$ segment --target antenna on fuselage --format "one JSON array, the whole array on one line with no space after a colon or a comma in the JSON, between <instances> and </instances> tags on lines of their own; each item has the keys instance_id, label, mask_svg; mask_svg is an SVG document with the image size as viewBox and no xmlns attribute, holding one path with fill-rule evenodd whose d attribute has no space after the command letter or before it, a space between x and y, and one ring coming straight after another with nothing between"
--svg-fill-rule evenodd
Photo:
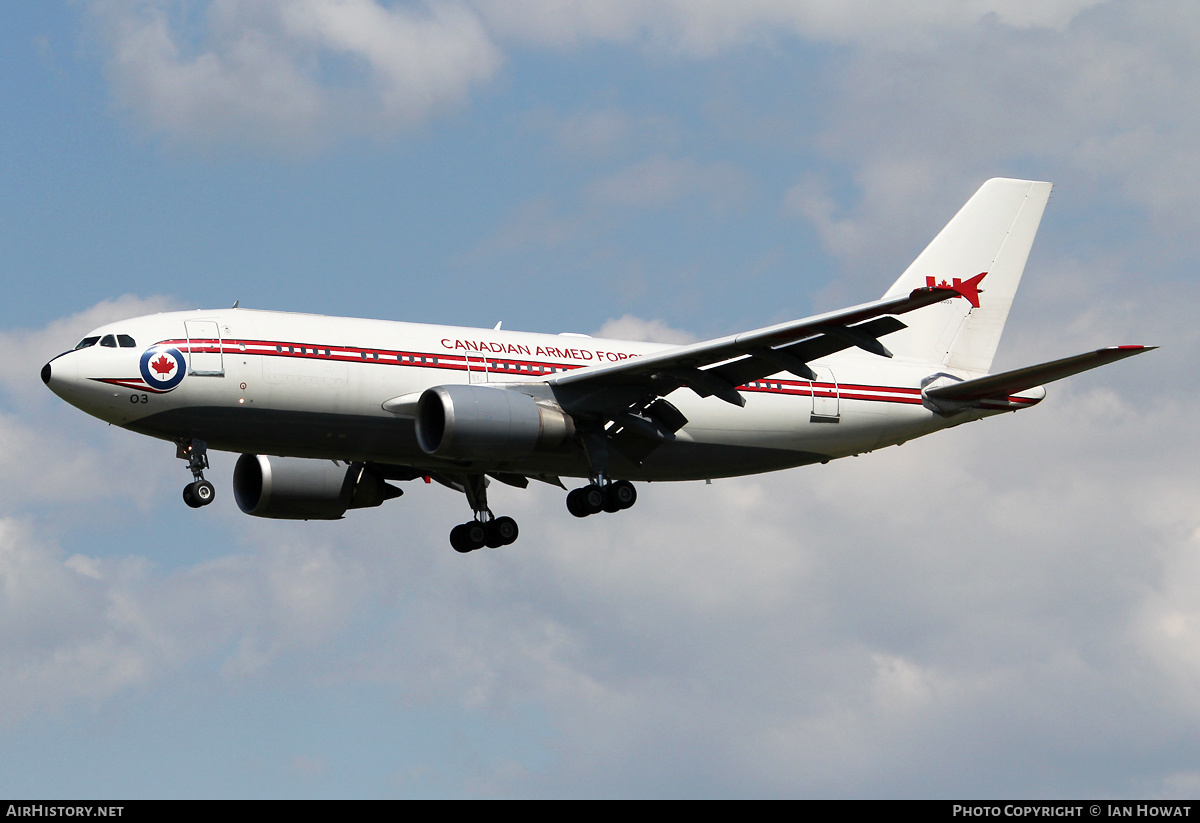
<instances>
[{"instance_id":1,"label":"antenna on fuselage","mask_svg":"<svg viewBox=\"0 0 1200 823\"><path fill-rule=\"evenodd\" d=\"M240 302L240 298L239 300L235 300L235 301L231 308L235 309L238 308Z\"/></svg>"}]
</instances>

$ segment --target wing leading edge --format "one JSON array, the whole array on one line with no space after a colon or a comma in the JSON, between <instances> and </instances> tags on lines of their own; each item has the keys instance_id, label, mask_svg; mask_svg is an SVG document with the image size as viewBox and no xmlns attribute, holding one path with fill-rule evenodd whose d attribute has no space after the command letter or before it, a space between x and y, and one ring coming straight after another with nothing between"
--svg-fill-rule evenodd
<instances>
[{"instance_id":1,"label":"wing leading edge","mask_svg":"<svg viewBox=\"0 0 1200 823\"><path fill-rule=\"evenodd\" d=\"M547 381L557 400L580 423L589 456L603 453L607 442L636 464L683 427L688 420L665 396L684 386L702 397L714 396L741 408L746 402L736 387L779 372L788 372L808 381L817 379L808 362L854 346L883 357L893 356L878 338L908 327L896 316L956 297L967 297L958 286L941 283L915 289L908 294L699 343L682 346L612 364L596 366L560 374ZM982 272L972 284L986 275Z\"/></svg>"},{"instance_id":2,"label":"wing leading edge","mask_svg":"<svg viewBox=\"0 0 1200 823\"><path fill-rule=\"evenodd\" d=\"M816 378L806 362L855 346L884 357L892 356L878 338L907 327L896 316L963 294L953 286L940 285L915 289L909 294L698 343L682 346L612 364L595 366L568 372L546 381L555 387L582 389L604 386L638 387L662 396L684 385L703 397L714 396L741 407L745 401L735 389L746 382L783 371L811 380Z\"/></svg>"}]
</instances>

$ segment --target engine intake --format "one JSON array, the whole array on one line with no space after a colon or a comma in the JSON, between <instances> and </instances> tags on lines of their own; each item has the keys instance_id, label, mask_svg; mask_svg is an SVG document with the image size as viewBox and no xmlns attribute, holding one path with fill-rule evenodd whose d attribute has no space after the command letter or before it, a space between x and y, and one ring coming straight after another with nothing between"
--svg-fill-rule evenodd
<instances>
[{"instance_id":1,"label":"engine intake","mask_svg":"<svg viewBox=\"0 0 1200 823\"><path fill-rule=\"evenodd\" d=\"M423 392L418 402L415 423L416 436L422 451L432 456L455 459L501 459L525 456L536 450L555 448L574 436L574 423L571 417L555 404L512 390L462 384L435 386Z\"/></svg>"},{"instance_id":2,"label":"engine intake","mask_svg":"<svg viewBox=\"0 0 1200 823\"><path fill-rule=\"evenodd\" d=\"M329 460L271 457L243 453L236 463L233 480L233 491L238 506L246 514L273 519L340 519L347 509L380 506L384 501L402 495L401 490L386 483L380 475L363 463L341 464Z\"/></svg>"}]
</instances>

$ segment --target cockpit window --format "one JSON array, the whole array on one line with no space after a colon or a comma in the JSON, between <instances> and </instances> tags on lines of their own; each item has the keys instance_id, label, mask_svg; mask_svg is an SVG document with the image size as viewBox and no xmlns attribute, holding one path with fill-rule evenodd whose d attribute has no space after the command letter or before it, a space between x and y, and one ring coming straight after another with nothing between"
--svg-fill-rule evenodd
<instances>
[{"instance_id":1,"label":"cockpit window","mask_svg":"<svg viewBox=\"0 0 1200 823\"><path fill-rule=\"evenodd\" d=\"M100 336L95 336L91 337L87 337L82 340L75 346L75 350L77 350L90 347L94 345L100 340Z\"/></svg>"},{"instance_id":2,"label":"cockpit window","mask_svg":"<svg viewBox=\"0 0 1200 823\"><path fill-rule=\"evenodd\" d=\"M117 343L114 335L109 334L104 336L100 341L100 345L104 347L117 347Z\"/></svg>"},{"instance_id":3,"label":"cockpit window","mask_svg":"<svg viewBox=\"0 0 1200 823\"><path fill-rule=\"evenodd\" d=\"M126 334L118 334L116 337L121 348L132 348L136 347L136 343L133 337Z\"/></svg>"}]
</instances>

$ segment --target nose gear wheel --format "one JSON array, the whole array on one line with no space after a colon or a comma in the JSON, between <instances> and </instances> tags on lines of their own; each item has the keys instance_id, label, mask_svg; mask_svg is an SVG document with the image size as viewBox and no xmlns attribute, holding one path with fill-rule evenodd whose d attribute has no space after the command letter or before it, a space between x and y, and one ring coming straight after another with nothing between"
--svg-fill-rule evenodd
<instances>
[{"instance_id":1,"label":"nose gear wheel","mask_svg":"<svg viewBox=\"0 0 1200 823\"><path fill-rule=\"evenodd\" d=\"M177 447L177 457L188 461L188 468L192 473L194 481L184 487L182 495L185 503L192 508L198 508L209 505L215 498L215 486L204 478L203 473L209 466L206 441L195 439L178 442Z\"/></svg>"}]
</instances>

